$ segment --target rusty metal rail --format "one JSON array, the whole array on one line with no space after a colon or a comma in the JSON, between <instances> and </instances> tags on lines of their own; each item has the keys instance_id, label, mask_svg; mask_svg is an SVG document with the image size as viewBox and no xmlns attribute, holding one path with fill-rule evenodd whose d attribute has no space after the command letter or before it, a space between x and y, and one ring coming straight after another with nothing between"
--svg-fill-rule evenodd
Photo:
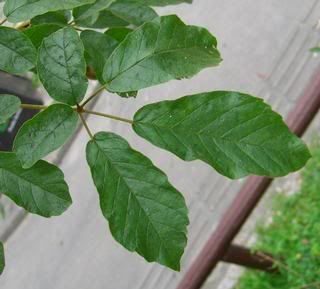
<instances>
[{"instance_id":1,"label":"rusty metal rail","mask_svg":"<svg viewBox=\"0 0 320 289\"><path fill-rule=\"evenodd\" d=\"M217 264L225 258L232 260L237 259L237 263L246 266L244 260L234 255L234 253L230 252L230 248L235 247L231 243L246 221L271 183L272 179L264 177L253 176L248 178L231 205L226 211L220 223L203 248L193 263L184 276L177 289L199 289L204 283ZM288 117L286 122L292 131L298 136L302 136L317 113L320 107L320 69L314 76L303 94L298 101L295 107Z\"/></svg>"}]
</instances>

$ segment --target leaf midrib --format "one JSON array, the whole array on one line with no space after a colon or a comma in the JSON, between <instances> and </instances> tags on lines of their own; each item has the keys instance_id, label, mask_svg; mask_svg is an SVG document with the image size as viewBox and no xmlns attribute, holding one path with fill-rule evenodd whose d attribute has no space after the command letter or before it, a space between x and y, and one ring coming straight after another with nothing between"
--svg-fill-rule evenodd
<instances>
[{"instance_id":1,"label":"leaf midrib","mask_svg":"<svg viewBox=\"0 0 320 289\"><path fill-rule=\"evenodd\" d=\"M10 46L6 45L2 42L0 42L0 45L4 46L5 48L15 53L24 59L27 60L28 63L32 65L34 65L34 63L33 63L27 58L22 54L16 50L12 49Z\"/></svg>"},{"instance_id":2,"label":"leaf midrib","mask_svg":"<svg viewBox=\"0 0 320 289\"><path fill-rule=\"evenodd\" d=\"M28 183L33 185L34 186L40 188L45 194L45 192L48 193L56 198L64 201L69 203L71 202L67 199L65 199L57 195L53 192L49 190L46 188L44 188L39 184L35 182L30 181L29 179L25 178L20 175L15 174L15 172L10 170L9 168L0 167L0 171L2 169L4 171L12 175L17 178L22 180Z\"/></svg>"},{"instance_id":3,"label":"leaf midrib","mask_svg":"<svg viewBox=\"0 0 320 289\"><path fill-rule=\"evenodd\" d=\"M35 151L40 147L47 138L50 134L51 134L63 124L70 118L72 117L73 112L72 110L72 114L70 110L70 112L68 116L67 115L65 119L60 122L51 130L43 137L39 143L37 143L37 144L32 151L34 152ZM32 159L33 161L33 157L30 157L29 160Z\"/></svg>"},{"instance_id":4,"label":"leaf midrib","mask_svg":"<svg viewBox=\"0 0 320 289\"><path fill-rule=\"evenodd\" d=\"M112 79L107 82L109 84L111 84L112 81L121 75L125 73L135 66L139 64L149 58L151 58L155 56L167 53L171 53L180 51L191 50L198 48L206 50L209 49L200 46L196 46L179 48L171 49L167 49L159 51L154 51L156 50L159 39L159 34L161 29L161 25L159 25L158 28L158 33L156 38L153 53L143 58L126 69L112 78ZM110 55L109 59L116 53L118 49L115 49L111 55ZM219 54L219 51L213 45L212 49ZM186 25L186 28L190 27Z\"/></svg>"},{"instance_id":5,"label":"leaf midrib","mask_svg":"<svg viewBox=\"0 0 320 289\"><path fill-rule=\"evenodd\" d=\"M237 141L223 137L216 136L212 136L212 138L218 141L220 140L233 143L236 144L244 144L250 146L265 148L268 148L268 146L258 145L260 144L254 144L249 142L241 141L241 140L237 142ZM138 121L134 123L139 124L140 124L144 125L158 127L156 128L170 130L172 134L174 134L176 137L177 135L178 134L174 133L174 128L162 126L156 125L152 123L147 123L139 121ZM203 134L199 134L198 132L195 132L195 135L199 137L202 137ZM271 145L270 149L274 149L276 151L280 151L282 150L277 150L272 146Z\"/></svg>"},{"instance_id":6,"label":"leaf midrib","mask_svg":"<svg viewBox=\"0 0 320 289\"><path fill-rule=\"evenodd\" d=\"M165 246L164 245L165 242L163 240L160 236L155 226L152 221L153 221L145 211L138 198L130 187L125 180L125 178L121 176L121 175L116 167L110 159L102 148L100 148L99 144L94 140L93 140L101 153L102 153L114 169L116 172L120 180L121 178L123 182L127 188L129 192L129 196L131 195L133 195L139 205L141 211L142 210L144 213L146 217L147 215L148 222L152 224L154 230L158 236L160 241L161 241L160 247L163 246L167 252L168 250L169 249ZM128 203L129 201L129 197L128 198Z\"/></svg>"}]
</instances>

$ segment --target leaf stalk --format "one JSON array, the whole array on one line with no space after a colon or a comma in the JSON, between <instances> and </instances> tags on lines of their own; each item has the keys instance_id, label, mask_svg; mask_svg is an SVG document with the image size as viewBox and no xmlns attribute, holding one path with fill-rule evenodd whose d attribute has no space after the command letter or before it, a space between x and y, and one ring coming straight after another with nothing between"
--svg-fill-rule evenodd
<instances>
[{"instance_id":1,"label":"leaf stalk","mask_svg":"<svg viewBox=\"0 0 320 289\"><path fill-rule=\"evenodd\" d=\"M87 104L98 95L106 88L106 85L104 85L102 86L94 92L93 93L92 95L88 97L88 99L83 102L80 106L82 107L80 108L84 108L86 104Z\"/></svg>"},{"instance_id":2,"label":"leaf stalk","mask_svg":"<svg viewBox=\"0 0 320 289\"><path fill-rule=\"evenodd\" d=\"M108 118L119 121L131 124L135 123L134 122L133 120L128 119L113 115L104 113L102 113L94 111L87 110L83 109L83 113L86 113L94 115L101 116L107 118Z\"/></svg>"},{"instance_id":3,"label":"leaf stalk","mask_svg":"<svg viewBox=\"0 0 320 289\"><path fill-rule=\"evenodd\" d=\"M29 109L38 110L42 110L48 108L48 106L42 105L25 104L21 104L20 107L24 109Z\"/></svg>"},{"instance_id":4,"label":"leaf stalk","mask_svg":"<svg viewBox=\"0 0 320 289\"><path fill-rule=\"evenodd\" d=\"M82 113L78 112L80 119L88 134L92 140L94 139L93 135L89 128L87 123L84 118Z\"/></svg>"}]
</instances>

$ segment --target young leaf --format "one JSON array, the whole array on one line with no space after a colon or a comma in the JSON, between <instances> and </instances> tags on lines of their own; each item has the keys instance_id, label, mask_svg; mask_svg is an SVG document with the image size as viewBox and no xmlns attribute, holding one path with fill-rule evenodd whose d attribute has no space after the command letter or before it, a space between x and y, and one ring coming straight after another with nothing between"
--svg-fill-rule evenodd
<instances>
[{"instance_id":1,"label":"young leaf","mask_svg":"<svg viewBox=\"0 0 320 289\"><path fill-rule=\"evenodd\" d=\"M158 17L157 13L151 8L150 7L138 2L130 0L118 0L111 4L111 6L107 9L116 16L126 21L127 22L136 26L139 26L146 22L151 21L155 18Z\"/></svg>"},{"instance_id":2,"label":"young leaf","mask_svg":"<svg viewBox=\"0 0 320 289\"><path fill-rule=\"evenodd\" d=\"M41 15L48 12L61 10L65 10L72 9L76 7L95 2L95 0L67 0L69 1L63 0L24 0L6 0L5 4L3 9L4 13L10 22L15 23L21 21L25 21L31 19L36 16Z\"/></svg>"},{"instance_id":3,"label":"young leaf","mask_svg":"<svg viewBox=\"0 0 320 289\"><path fill-rule=\"evenodd\" d=\"M71 204L72 202L68 187L64 179L63 174L59 168L44 161L40 161L31 168L29 169L23 169L19 161L14 153L10 153L0 152L0 191L14 201L17 205L22 207L31 213L37 214L44 217L48 217L61 215Z\"/></svg>"},{"instance_id":4,"label":"young leaf","mask_svg":"<svg viewBox=\"0 0 320 289\"><path fill-rule=\"evenodd\" d=\"M2 242L0 242L0 276L3 272L5 267L5 260L4 247Z\"/></svg>"},{"instance_id":5,"label":"young leaf","mask_svg":"<svg viewBox=\"0 0 320 289\"><path fill-rule=\"evenodd\" d=\"M283 176L304 166L306 162L310 157L310 153L304 143L287 128L280 115L272 111L269 105L265 104L263 100L247 95L235 92L228 92L218 91L183 97L173 101L165 101L145 106L135 114L133 127L136 133L154 144L175 154L184 160L189 161L199 159L209 164L220 173L230 178L240 178L252 174L273 177Z\"/></svg>"},{"instance_id":6,"label":"young leaf","mask_svg":"<svg viewBox=\"0 0 320 289\"><path fill-rule=\"evenodd\" d=\"M24 34L30 39L33 44L37 49L41 46L43 39L62 28L62 26L61 25L53 24L41 24L39 25L33 26L23 31Z\"/></svg>"},{"instance_id":7,"label":"young leaf","mask_svg":"<svg viewBox=\"0 0 320 289\"><path fill-rule=\"evenodd\" d=\"M37 16L31 19L31 25L33 26L43 24L55 24L63 26L67 25L71 18L71 12L68 10L61 10L63 11L58 11L50 12Z\"/></svg>"},{"instance_id":8,"label":"young leaf","mask_svg":"<svg viewBox=\"0 0 320 289\"><path fill-rule=\"evenodd\" d=\"M193 76L201 70L207 67L218 65L221 60L220 55L216 47L217 43L215 38L205 29L193 26L187 26L176 16L164 16L147 23L128 35L125 39L115 50L105 64L104 73L104 79L107 84L110 91L121 92L133 91L159 84L174 79L179 79Z\"/></svg>"},{"instance_id":9,"label":"young leaf","mask_svg":"<svg viewBox=\"0 0 320 289\"><path fill-rule=\"evenodd\" d=\"M102 33L90 30L87 30L82 32L80 36L85 48L85 56L87 65L91 66L95 71L98 80L103 83L102 75L105 62L120 42L111 37Z\"/></svg>"},{"instance_id":10,"label":"young leaf","mask_svg":"<svg viewBox=\"0 0 320 289\"><path fill-rule=\"evenodd\" d=\"M108 219L111 232L116 240L129 250L137 252L149 262L156 261L175 270L180 270L180 260L187 242L186 235L188 221L186 205L183 196L169 183L165 174L153 165L151 161L140 153L132 149L124 139L115 134L102 132L95 135L94 139L87 144L87 160L90 167L94 182L100 195L100 203L103 214Z\"/></svg>"},{"instance_id":11,"label":"young leaf","mask_svg":"<svg viewBox=\"0 0 320 289\"><path fill-rule=\"evenodd\" d=\"M0 69L10 73L22 73L27 71L34 67L36 62L36 50L31 41L22 32L12 28L0 26L0 31Z\"/></svg>"},{"instance_id":12,"label":"young leaf","mask_svg":"<svg viewBox=\"0 0 320 289\"><path fill-rule=\"evenodd\" d=\"M88 81L86 77L86 65L84 57L84 47L77 32L73 28L67 27L66 28L59 30L43 40L42 44L39 49L37 66L39 78L51 97L58 101L71 105L75 105L82 100L86 92L88 84Z\"/></svg>"},{"instance_id":13,"label":"young leaf","mask_svg":"<svg viewBox=\"0 0 320 289\"><path fill-rule=\"evenodd\" d=\"M23 168L28 168L35 164L36 162L61 146L69 139L77 127L78 117L77 113L69 106L64 104L53 104L45 110L39 113L30 120L24 123L24 124L20 129L14 141L14 150L21 162Z\"/></svg>"},{"instance_id":14,"label":"young leaf","mask_svg":"<svg viewBox=\"0 0 320 289\"><path fill-rule=\"evenodd\" d=\"M4 123L12 116L17 112L19 111L21 103L20 99L18 97L11 95L4 94L0 94L0 124Z\"/></svg>"}]
</instances>

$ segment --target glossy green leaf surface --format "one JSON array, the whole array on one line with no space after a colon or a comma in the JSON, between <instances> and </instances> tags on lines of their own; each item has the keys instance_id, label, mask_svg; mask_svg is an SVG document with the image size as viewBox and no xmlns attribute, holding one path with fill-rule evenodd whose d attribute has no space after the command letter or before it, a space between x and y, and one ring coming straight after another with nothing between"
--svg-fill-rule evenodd
<instances>
[{"instance_id":1,"label":"glossy green leaf surface","mask_svg":"<svg viewBox=\"0 0 320 289\"><path fill-rule=\"evenodd\" d=\"M99 12L98 12L90 17L82 19L78 19L76 23L80 26L83 27L101 29L111 27L118 27L127 26L130 24L129 23L118 17L113 14L112 13L112 12L107 9L106 9Z\"/></svg>"},{"instance_id":2,"label":"glossy green leaf surface","mask_svg":"<svg viewBox=\"0 0 320 289\"><path fill-rule=\"evenodd\" d=\"M146 22L151 21L155 18L158 17L157 13L150 7L142 3L130 0L118 0L113 3L112 3L108 9L110 11L116 16L127 22L136 26L139 26Z\"/></svg>"},{"instance_id":3,"label":"glossy green leaf surface","mask_svg":"<svg viewBox=\"0 0 320 289\"><path fill-rule=\"evenodd\" d=\"M59 168L44 161L39 161L31 169L22 169L20 162L14 153L10 153L0 152L0 191L14 201L17 205L22 207L29 212L45 217L57 216L62 214L70 206L72 202L68 187L64 179L63 174Z\"/></svg>"},{"instance_id":4,"label":"glossy green leaf surface","mask_svg":"<svg viewBox=\"0 0 320 289\"><path fill-rule=\"evenodd\" d=\"M77 126L78 119L78 115L70 106L63 104L54 104L49 107L35 116L30 120L24 123L17 135L14 142L14 150L21 162L23 168L28 168L35 164L39 160L60 147L71 137Z\"/></svg>"},{"instance_id":5,"label":"glossy green leaf surface","mask_svg":"<svg viewBox=\"0 0 320 289\"><path fill-rule=\"evenodd\" d=\"M41 15L45 13L53 11L73 9L73 8L87 4L93 3L95 0L51 0L6 0L4 7L4 13L10 22L16 23L16 22L29 20L36 16Z\"/></svg>"},{"instance_id":6,"label":"glossy green leaf surface","mask_svg":"<svg viewBox=\"0 0 320 289\"><path fill-rule=\"evenodd\" d=\"M111 37L119 42L122 42L128 34L132 32L133 30L129 28L125 27L114 27L109 29L104 33L107 35Z\"/></svg>"},{"instance_id":7,"label":"glossy green leaf surface","mask_svg":"<svg viewBox=\"0 0 320 289\"><path fill-rule=\"evenodd\" d=\"M90 167L94 182L100 195L100 203L103 214L108 219L111 232L115 239L130 251L135 251L141 255L149 262L154 261L176 270L180 270L180 260L187 242L186 235L188 221L186 205L183 196L169 183L165 174L153 165L151 161L140 153L132 149L124 139L114 133L101 133L95 135L94 139L87 144L87 160Z\"/></svg>"},{"instance_id":8,"label":"glossy green leaf surface","mask_svg":"<svg viewBox=\"0 0 320 289\"><path fill-rule=\"evenodd\" d=\"M62 26L57 24L42 24L34 26L33 26L23 31L23 32L31 41L36 48L38 48L41 46L43 39L62 28Z\"/></svg>"},{"instance_id":9,"label":"glossy green leaf surface","mask_svg":"<svg viewBox=\"0 0 320 289\"><path fill-rule=\"evenodd\" d=\"M80 36L85 48L85 56L87 64L93 68L96 74L98 80L103 83L102 75L104 66L106 61L111 54L117 46L119 42L113 38L105 34L91 30L87 30L82 32Z\"/></svg>"},{"instance_id":10,"label":"glossy green leaf surface","mask_svg":"<svg viewBox=\"0 0 320 289\"><path fill-rule=\"evenodd\" d=\"M73 12L74 19L75 23L80 23L81 25L81 21L91 21L96 18L98 17L99 12L106 9L114 0L96 0L94 3L85 5L74 9Z\"/></svg>"},{"instance_id":11,"label":"glossy green leaf surface","mask_svg":"<svg viewBox=\"0 0 320 289\"><path fill-rule=\"evenodd\" d=\"M20 99L18 97L11 95L4 94L0 94L0 124L4 123L17 112L19 111L21 103Z\"/></svg>"},{"instance_id":12,"label":"glossy green leaf surface","mask_svg":"<svg viewBox=\"0 0 320 289\"><path fill-rule=\"evenodd\" d=\"M86 65L84 55L84 47L77 32L73 28L67 27L52 34L43 41L39 49L37 66L39 77L43 85L51 97L60 102L66 103L70 105L75 105L82 100L86 92L88 84L88 81L86 77Z\"/></svg>"},{"instance_id":13,"label":"glossy green leaf surface","mask_svg":"<svg viewBox=\"0 0 320 289\"><path fill-rule=\"evenodd\" d=\"M3 272L5 267L5 260L4 247L2 242L0 242L0 276Z\"/></svg>"},{"instance_id":14,"label":"glossy green leaf surface","mask_svg":"<svg viewBox=\"0 0 320 289\"><path fill-rule=\"evenodd\" d=\"M282 176L302 168L311 156L305 144L287 128L280 115L272 111L272 109L260 99L247 95L235 92L228 92L218 91L183 97L173 101L165 101L147 105L137 112L134 118L134 130L138 134L152 143L179 156L183 160L190 161L198 159L208 163L220 173L230 178L240 178L251 174L275 177Z\"/></svg>"},{"instance_id":15,"label":"glossy green leaf surface","mask_svg":"<svg viewBox=\"0 0 320 289\"><path fill-rule=\"evenodd\" d=\"M10 73L22 73L28 71L35 66L36 60L36 50L32 43L25 34L18 30L12 28L0 26L0 31L0 69Z\"/></svg>"},{"instance_id":16,"label":"glossy green leaf surface","mask_svg":"<svg viewBox=\"0 0 320 289\"><path fill-rule=\"evenodd\" d=\"M67 25L70 20L71 16L71 12L68 10L61 10L63 11L58 11L50 12L40 15L37 16L31 19L31 25L33 26L43 24L55 24L64 26Z\"/></svg>"},{"instance_id":17,"label":"glossy green leaf surface","mask_svg":"<svg viewBox=\"0 0 320 289\"><path fill-rule=\"evenodd\" d=\"M133 91L148 87L176 79L192 77L204 68L218 65L221 60L220 55L216 47L217 43L215 37L210 34L207 30L199 27L185 25L177 16L163 16L151 22L146 23L133 32L128 35L125 39L115 50L105 64L104 73L103 77L110 91L121 92Z\"/></svg>"}]
</instances>

